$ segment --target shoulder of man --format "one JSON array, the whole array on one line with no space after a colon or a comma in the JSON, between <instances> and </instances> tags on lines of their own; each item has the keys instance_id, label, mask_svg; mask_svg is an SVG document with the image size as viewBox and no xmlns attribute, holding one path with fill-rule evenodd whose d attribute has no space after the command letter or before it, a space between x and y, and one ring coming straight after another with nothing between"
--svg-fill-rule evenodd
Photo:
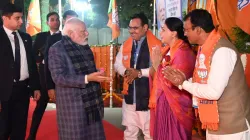
<instances>
[{"instance_id":1,"label":"shoulder of man","mask_svg":"<svg viewBox=\"0 0 250 140\"><path fill-rule=\"evenodd\" d=\"M35 37L33 38L37 40L39 38L40 39L44 37L45 37L47 32L41 32L39 33L38 33L32 37Z\"/></svg>"},{"instance_id":2,"label":"shoulder of man","mask_svg":"<svg viewBox=\"0 0 250 140\"><path fill-rule=\"evenodd\" d=\"M56 33L58 34L55 34L49 37L48 40L49 46L53 45L55 43L60 40L61 40L62 36L62 34L60 33Z\"/></svg>"},{"instance_id":3,"label":"shoulder of man","mask_svg":"<svg viewBox=\"0 0 250 140\"><path fill-rule=\"evenodd\" d=\"M51 46L50 48L59 48L60 46L60 49L62 45L63 45L61 41L62 40L60 40L56 42L52 45Z\"/></svg>"},{"instance_id":4,"label":"shoulder of man","mask_svg":"<svg viewBox=\"0 0 250 140\"><path fill-rule=\"evenodd\" d=\"M50 34L48 31L46 32L41 32L36 34L36 36L46 36Z\"/></svg>"},{"instance_id":5,"label":"shoulder of man","mask_svg":"<svg viewBox=\"0 0 250 140\"><path fill-rule=\"evenodd\" d=\"M21 37L25 37L24 38L29 40L32 41L32 40L31 36L27 33L20 31L17 32L19 33Z\"/></svg>"},{"instance_id":6,"label":"shoulder of man","mask_svg":"<svg viewBox=\"0 0 250 140\"><path fill-rule=\"evenodd\" d=\"M0 33L1 33L5 32L3 27L1 25L0 29Z\"/></svg>"}]
</instances>

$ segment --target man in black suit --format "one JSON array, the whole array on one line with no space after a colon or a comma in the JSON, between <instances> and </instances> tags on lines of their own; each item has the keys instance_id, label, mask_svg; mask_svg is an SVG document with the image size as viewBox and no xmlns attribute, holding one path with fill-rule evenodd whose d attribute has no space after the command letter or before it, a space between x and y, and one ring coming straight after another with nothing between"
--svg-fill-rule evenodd
<instances>
[{"instance_id":1,"label":"man in black suit","mask_svg":"<svg viewBox=\"0 0 250 140\"><path fill-rule=\"evenodd\" d=\"M62 37L61 31L60 33L55 34L49 37L47 41L47 44L45 50L45 72L46 78L45 76L47 88L49 97L51 101L55 101L55 85L52 79L51 74L48 68L48 52L50 47L58 41L60 41ZM69 19L73 17L78 17L77 13L75 11L69 10L67 11L63 14L63 24L62 22L63 26L65 22Z\"/></svg>"},{"instance_id":2,"label":"man in black suit","mask_svg":"<svg viewBox=\"0 0 250 140\"><path fill-rule=\"evenodd\" d=\"M10 137L10 140L24 140L26 133L27 120L30 97L30 91L34 91L34 100L39 100L40 96L40 92L39 77L33 53L32 52L32 38L27 34L17 30L20 29L23 22L22 19L23 14L22 9L18 7L13 4L7 4L3 9L2 13L3 25L0 29L0 67L1 65L0 74L0 140L8 140Z\"/></svg>"},{"instance_id":3,"label":"man in black suit","mask_svg":"<svg viewBox=\"0 0 250 140\"><path fill-rule=\"evenodd\" d=\"M47 106L47 104L49 100L48 94L45 81L44 64L44 52L47 39L52 35L60 32L59 29L60 24L59 17L58 13L54 12L50 12L52 13L47 14L47 25L49 26L50 30L51 31L45 32L37 33L35 41L33 45L33 50L35 54L37 64L40 78L41 90L41 97L39 101L38 101L35 109L33 113L32 121L29 135L28 140L35 140L36 138L37 131L41 121L42 117Z\"/></svg>"}]
</instances>

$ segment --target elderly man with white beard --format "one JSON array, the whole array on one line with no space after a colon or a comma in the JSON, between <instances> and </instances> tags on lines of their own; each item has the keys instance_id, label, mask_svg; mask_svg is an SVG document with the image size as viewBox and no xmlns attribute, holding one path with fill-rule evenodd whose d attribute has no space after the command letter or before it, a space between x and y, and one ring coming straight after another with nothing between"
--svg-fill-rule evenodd
<instances>
[{"instance_id":1,"label":"elderly man with white beard","mask_svg":"<svg viewBox=\"0 0 250 140\"><path fill-rule=\"evenodd\" d=\"M52 78L55 83L56 87L56 96L57 116L59 135L59 140L106 140L105 136L102 121L104 109L100 84L99 82L109 82L111 79L108 77L103 76L103 72L98 72L94 61L94 57L92 52L88 44L88 36L89 34L84 23L77 18L70 18L66 23L63 29L63 36L61 40L52 46L49 50L49 68L51 72Z\"/></svg>"}]
</instances>

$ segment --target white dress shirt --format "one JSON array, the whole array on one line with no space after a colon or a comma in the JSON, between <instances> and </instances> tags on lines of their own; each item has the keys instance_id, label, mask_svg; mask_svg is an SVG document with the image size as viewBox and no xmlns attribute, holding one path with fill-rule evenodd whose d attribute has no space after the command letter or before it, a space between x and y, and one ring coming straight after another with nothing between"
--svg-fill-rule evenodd
<instances>
[{"instance_id":1,"label":"white dress shirt","mask_svg":"<svg viewBox=\"0 0 250 140\"><path fill-rule=\"evenodd\" d=\"M17 34L19 40L20 48L20 60L21 58L20 66L21 64L20 73L20 77L19 81L22 81L27 79L28 78L29 78L28 66L27 61L26 52L23 41L19 33L17 32L19 31L15 31ZM15 60L15 46L14 35L12 33L13 31L9 29L4 26L3 27L10 41L12 48L14 58ZM27 41L26 39L25 41Z\"/></svg>"},{"instance_id":2,"label":"white dress shirt","mask_svg":"<svg viewBox=\"0 0 250 140\"><path fill-rule=\"evenodd\" d=\"M230 76L231 76L235 66L237 58L235 51L225 47L220 47L214 54L212 60L210 72L208 76L207 84L192 83L191 80L187 81L183 83L182 87L194 96L201 98L212 100L218 100L221 96L224 90L228 83ZM248 130L243 132L233 134L223 135L215 135L207 133L207 140L250 140L249 128ZM248 123L248 129L250 124L246 121L247 125ZM195 100L194 103L198 103Z\"/></svg>"},{"instance_id":3,"label":"white dress shirt","mask_svg":"<svg viewBox=\"0 0 250 140\"><path fill-rule=\"evenodd\" d=\"M50 30L50 35L57 34L55 33L60 33L60 30L57 30L59 31L54 32Z\"/></svg>"}]
</instances>

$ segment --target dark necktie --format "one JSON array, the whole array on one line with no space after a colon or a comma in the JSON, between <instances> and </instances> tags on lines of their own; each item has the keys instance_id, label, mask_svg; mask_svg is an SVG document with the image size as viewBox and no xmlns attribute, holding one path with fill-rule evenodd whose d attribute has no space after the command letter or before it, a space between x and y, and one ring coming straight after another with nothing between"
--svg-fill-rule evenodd
<instances>
[{"instance_id":1,"label":"dark necktie","mask_svg":"<svg viewBox=\"0 0 250 140\"><path fill-rule=\"evenodd\" d=\"M15 49L15 54L14 69L14 77L15 81L19 81L20 77L20 66L21 68L20 62L21 58L20 57L20 46L18 37L16 32L12 32L13 36L14 34Z\"/></svg>"},{"instance_id":2,"label":"dark necktie","mask_svg":"<svg viewBox=\"0 0 250 140\"><path fill-rule=\"evenodd\" d=\"M135 50L137 50L138 46L138 41L135 41Z\"/></svg>"},{"instance_id":3,"label":"dark necktie","mask_svg":"<svg viewBox=\"0 0 250 140\"><path fill-rule=\"evenodd\" d=\"M138 45L138 41L134 41L134 50L133 54L134 60L134 65L136 64L137 60L137 51ZM135 67L136 66L134 66L134 67Z\"/></svg>"}]
</instances>

